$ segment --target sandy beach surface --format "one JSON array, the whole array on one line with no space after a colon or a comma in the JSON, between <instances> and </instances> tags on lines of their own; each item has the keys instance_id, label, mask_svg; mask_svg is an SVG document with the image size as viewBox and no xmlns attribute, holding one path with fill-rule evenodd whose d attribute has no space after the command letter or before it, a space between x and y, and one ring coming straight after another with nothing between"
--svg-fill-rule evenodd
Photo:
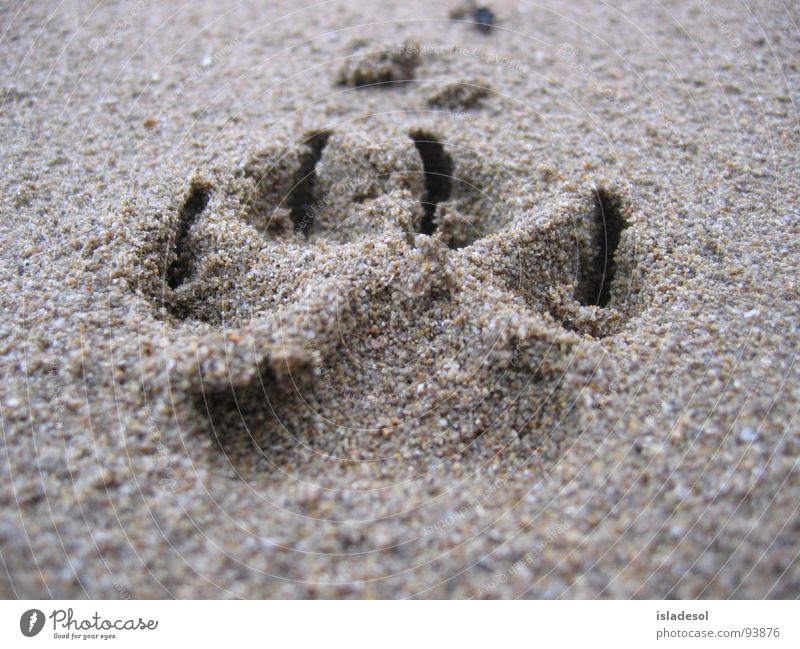
<instances>
[{"instance_id":1,"label":"sandy beach surface","mask_svg":"<svg viewBox=\"0 0 800 649\"><path fill-rule=\"evenodd\" d=\"M0 596L8 598L728 598L795 598L800 592L799 318L800 168L798 10L792 3L720 2L424 2L138 2L7 3L0 11L0 152L0 266L2 315L0 346Z\"/></svg>"}]
</instances>

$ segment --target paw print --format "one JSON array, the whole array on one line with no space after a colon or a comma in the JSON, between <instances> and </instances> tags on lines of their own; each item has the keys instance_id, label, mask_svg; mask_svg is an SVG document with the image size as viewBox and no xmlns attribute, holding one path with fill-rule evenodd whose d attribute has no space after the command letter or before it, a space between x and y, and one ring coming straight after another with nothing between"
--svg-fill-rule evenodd
<instances>
[{"instance_id":1,"label":"paw print","mask_svg":"<svg viewBox=\"0 0 800 649\"><path fill-rule=\"evenodd\" d=\"M557 316L565 327L578 330L586 320L615 322L613 307L606 315L600 310L612 304L612 285L618 285L616 252L628 222L622 198L606 189L590 189L582 196L556 200L524 215L508 215L506 205L478 188L470 177L468 151L449 152L438 136L419 128L399 138L378 142L367 132L316 131L306 135L296 146L276 145L260 150L231 172L195 177L179 210L166 277L168 302L177 316L215 321L214 311L204 311L201 304L208 286L214 286L213 294L205 296L229 323L244 314L225 308L223 295L218 290L220 277L231 278L230 270L246 275L268 254L279 267L281 258L301 257L306 264L324 258L332 246L374 246L375 242L388 238L408 248L446 248L443 259L457 258L481 268L491 266L491 282L505 287L534 309ZM587 331L598 338L610 333L604 322ZM396 277L414 278L414 268L395 271ZM415 293L404 282L395 283L397 291ZM475 259L476 251L488 253L485 259ZM249 259L245 267L235 261ZM246 315L259 314L257 308Z\"/></svg>"},{"instance_id":2,"label":"paw print","mask_svg":"<svg viewBox=\"0 0 800 649\"><path fill-rule=\"evenodd\" d=\"M292 464L293 453L314 453L316 434L343 435L337 459L381 461L411 456L439 462L509 428L535 445L542 435L527 436L530 430L545 431L572 409L573 396L560 389L564 373L572 371L571 356L578 347L593 350L598 339L613 334L632 313L624 300L631 271L631 210L625 197L606 187L550 196L538 206L519 210L511 197L481 182L484 162L467 149L452 144L428 126L378 137L364 128L311 130L295 140L253 148L244 161L203 171L192 178L168 236L165 282L154 300L176 327L189 327L198 338L188 347L178 342L172 350L173 383L184 393L203 396L201 407L227 454L250 467L254 453L274 464Z\"/></svg>"}]
</instances>

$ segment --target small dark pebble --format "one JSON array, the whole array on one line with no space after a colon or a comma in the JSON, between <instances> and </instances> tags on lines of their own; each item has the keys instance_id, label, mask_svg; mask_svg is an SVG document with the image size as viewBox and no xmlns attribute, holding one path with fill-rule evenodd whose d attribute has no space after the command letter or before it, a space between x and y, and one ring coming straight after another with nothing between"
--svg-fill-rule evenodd
<instances>
[{"instance_id":1,"label":"small dark pebble","mask_svg":"<svg viewBox=\"0 0 800 649\"><path fill-rule=\"evenodd\" d=\"M473 14L473 18L476 28L483 33L486 34L490 32L492 28L494 19L494 15L492 11L484 7L480 7L475 10Z\"/></svg>"}]
</instances>

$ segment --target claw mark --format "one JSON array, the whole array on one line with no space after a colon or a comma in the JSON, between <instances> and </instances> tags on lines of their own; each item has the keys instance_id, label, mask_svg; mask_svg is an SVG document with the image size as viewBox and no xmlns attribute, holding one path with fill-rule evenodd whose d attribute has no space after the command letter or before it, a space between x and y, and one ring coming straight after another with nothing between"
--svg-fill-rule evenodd
<instances>
[{"instance_id":1,"label":"claw mark","mask_svg":"<svg viewBox=\"0 0 800 649\"><path fill-rule=\"evenodd\" d=\"M594 199L595 206L593 216L597 230L594 255L590 258L581 260L577 285L573 297L583 305L605 307L611 299L611 287L616 270L615 254L620 241L621 233L629 224L622 215L620 199L603 189L596 189Z\"/></svg>"},{"instance_id":2,"label":"claw mark","mask_svg":"<svg viewBox=\"0 0 800 649\"><path fill-rule=\"evenodd\" d=\"M300 232L307 236L313 221L314 214L311 208L315 201L316 168L322 156L323 151L331 134L329 131L321 131L310 135L303 144L306 150L301 157L301 164L295 175L295 181L287 200L295 230Z\"/></svg>"},{"instance_id":3,"label":"claw mark","mask_svg":"<svg viewBox=\"0 0 800 649\"><path fill-rule=\"evenodd\" d=\"M450 197L451 183L454 166L452 158L446 153L442 144L430 134L422 131L413 131L411 136L423 162L426 192L422 204L425 214L419 233L431 236L435 232L437 225L435 218L436 209L439 202L445 201Z\"/></svg>"},{"instance_id":4,"label":"claw mark","mask_svg":"<svg viewBox=\"0 0 800 649\"><path fill-rule=\"evenodd\" d=\"M170 288L175 289L185 282L188 276L192 252L187 249L187 240L191 229L200 214L207 207L210 191L210 186L206 181L194 180L179 215L175 245L175 256L174 260L167 270L167 282Z\"/></svg>"}]
</instances>

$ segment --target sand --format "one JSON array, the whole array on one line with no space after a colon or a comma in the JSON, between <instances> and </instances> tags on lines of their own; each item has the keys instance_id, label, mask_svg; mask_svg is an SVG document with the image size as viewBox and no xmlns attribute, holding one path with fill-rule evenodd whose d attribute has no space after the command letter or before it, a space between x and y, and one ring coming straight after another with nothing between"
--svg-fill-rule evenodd
<instances>
[{"instance_id":1,"label":"sand","mask_svg":"<svg viewBox=\"0 0 800 649\"><path fill-rule=\"evenodd\" d=\"M798 299L800 153L796 107L800 53L796 10L778 3L652 2L491 2L474 22L476 5L426 2L328 2L305 9L293 3L141 3L36 4L3 9L1 105L2 448L0 459L0 596L32 598L583 598L796 597L800 589Z\"/></svg>"}]
</instances>

